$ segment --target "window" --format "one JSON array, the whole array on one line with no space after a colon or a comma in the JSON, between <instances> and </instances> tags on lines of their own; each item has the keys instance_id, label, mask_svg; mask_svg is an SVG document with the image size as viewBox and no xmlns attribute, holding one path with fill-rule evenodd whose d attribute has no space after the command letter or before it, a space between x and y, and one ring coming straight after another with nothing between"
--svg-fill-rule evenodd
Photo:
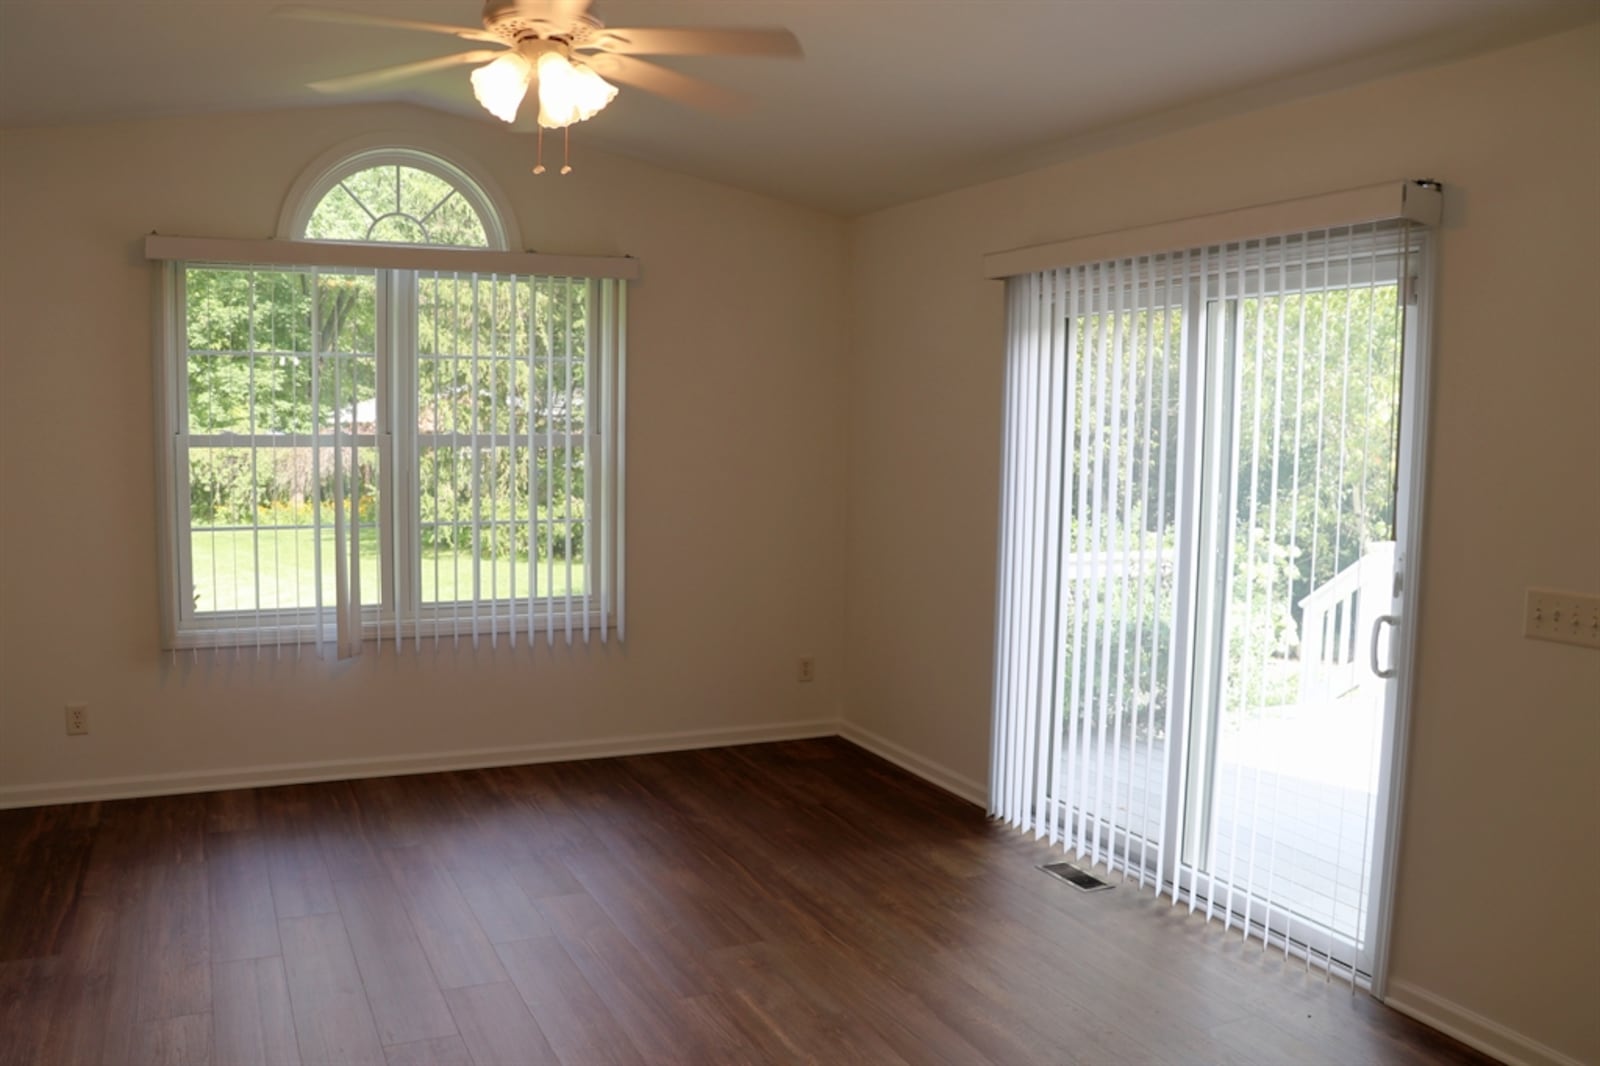
<instances>
[{"instance_id":1,"label":"window","mask_svg":"<svg viewBox=\"0 0 1600 1066\"><path fill-rule=\"evenodd\" d=\"M408 262L430 249L386 251L383 266L310 265L180 256L169 265L168 422L172 445L169 638L172 646L251 645L259 648L336 639L342 656L357 653L363 638L414 644L464 639L515 642L542 629L550 641L620 628L621 577L620 512L623 281L572 257L550 265L580 268L559 273L455 269ZM305 213L304 235L339 240L482 246L502 233L477 187L452 183L445 167L360 159L326 181ZM539 257L450 251L450 257L486 255L544 266ZM238 248L283 242L220 242Z\"/></svg>"},{"instance_id":2,"label":"window","mask_svg":"<svg viewBox=\"0 0 1600 1066\"><path fill-rule=\"evenodd\" d=\"M293 221L293 235L306 239L505 249L509 244L485 192L463 171L433 156L406 149L376 149L351 156L327 172L302 199L301 214Z\"/></svg>"}]
</instances>

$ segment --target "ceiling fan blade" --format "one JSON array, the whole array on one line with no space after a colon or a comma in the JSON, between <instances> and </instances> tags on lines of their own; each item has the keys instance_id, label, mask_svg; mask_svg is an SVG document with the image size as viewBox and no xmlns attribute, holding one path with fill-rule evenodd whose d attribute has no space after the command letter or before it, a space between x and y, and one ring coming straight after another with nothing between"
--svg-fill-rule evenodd
<instances>
[{"instance_id":1,"label":"ceiling fan blade","mask_svg":"<svg viewBox=\"0 0 1600 1066\"><path fill-rule=\"evenodd\" d=\"M785 29L735 28L605 28L577 47L625 55L732 55L802 57L803 53L800 43L793 33Z\"/></svg>"},{"instance_id":2,"label":"ceiling fan blade","mask_svg":"<svg viewBox=\"0 0 1600 1066\"><path fill-rule=\"evenodd\" d=\"M482 28L465 27L338 9L299 5L284 5L273 9L276 15L300 20L412 30L453 35L463 39L493 43L504 43L501 38Z\"/></svg>"},{"instance_id":3,"label":"ceiling fan blade","mask_svg":"<svg viewBox=\"0 0 1600 1066\"><path fill-rule=\"evenodd\" d=\"M311 83L310 87L320 92L335 93L370 88L437 70L463 65L489 62L506 53L505 50L475 50Z\"/></svg>"},{"instance_id":4,"label":"ceiling fan blade","mask_svg":"<svg viewBox=\"0 0 1600 1066\"><path fill-rule=\"evenodd\" d=\"M601 53L583 57L583 62L604 78L650 92L691 107L712 111L729 112L743 110L749 103L737 94L708 82L682 74L656 64L622 55Z\"/></svg>"}]
</instances>

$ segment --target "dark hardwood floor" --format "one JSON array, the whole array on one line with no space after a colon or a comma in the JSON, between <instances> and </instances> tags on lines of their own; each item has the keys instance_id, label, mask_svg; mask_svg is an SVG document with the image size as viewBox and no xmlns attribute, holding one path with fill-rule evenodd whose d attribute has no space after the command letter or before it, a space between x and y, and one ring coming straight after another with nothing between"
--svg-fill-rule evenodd
<instances>
[{"instance_id":1,"label":"dark hardwood floor","mask_svg":"<svg viewBox=\"0 0 1600 1066\"><path fill-rule=\"evenodd\" d=\"M1033 869L1052 853L846 742L822 741L0 812L0 1063L202 1063L405 1064L778 1063L1473 1062L1487 1061L1376 1003L1132 888L1083 895Z\"/></svg>"}]
</instances>

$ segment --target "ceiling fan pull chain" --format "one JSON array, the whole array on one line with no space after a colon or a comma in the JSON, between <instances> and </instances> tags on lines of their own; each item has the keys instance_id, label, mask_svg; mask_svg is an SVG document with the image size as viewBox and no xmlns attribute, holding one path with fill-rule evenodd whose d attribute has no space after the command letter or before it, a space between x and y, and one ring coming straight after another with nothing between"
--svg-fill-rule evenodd
<instances>
[{"instance_id":1,"label":"ceiling fan pull chain","mask_svg":"<svg viewBox=\"0 0 1600 1066\"><path fill-rule=\"evenodd\" d=\"M543 130L543 126L537 126L536 151L536 164L532 171L533 174L538 175L544 173L546 169L542 162L542 152Z\"/></svg>"},{"instance_id":2,"label":"ceiling fan pull chain","mask_svg":"<svg viewBox=\"0 0 1600 1066\"><path fill-rule=\"evenodd\" d=\"M563 128L563 165L559 173L563 175L569 174L573 171L570 162L570 125Z\"/></svg>"}]
</instances>

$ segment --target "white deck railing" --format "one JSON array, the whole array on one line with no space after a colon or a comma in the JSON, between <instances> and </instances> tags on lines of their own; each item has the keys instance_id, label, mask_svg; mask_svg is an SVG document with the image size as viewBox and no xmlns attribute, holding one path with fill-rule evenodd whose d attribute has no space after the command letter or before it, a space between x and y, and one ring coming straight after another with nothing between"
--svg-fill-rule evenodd
<instances>
[{"instance_id":1,"label":"white deck railing","mask_svg":"<svg viewBox=\"0 0 1600 1066\"><path fill-rule=\"evenodd\" d=\"M1393 541L1372 542L1358 560L1301 599L1302 616L1300 629L1301 699L1340 696L1357 687L1381 686L1383 681L1372 674L1365 661L1365 644L1375 619L1387 611L1391 601L1395 546Z\"/></svg>"}]
</instances>

